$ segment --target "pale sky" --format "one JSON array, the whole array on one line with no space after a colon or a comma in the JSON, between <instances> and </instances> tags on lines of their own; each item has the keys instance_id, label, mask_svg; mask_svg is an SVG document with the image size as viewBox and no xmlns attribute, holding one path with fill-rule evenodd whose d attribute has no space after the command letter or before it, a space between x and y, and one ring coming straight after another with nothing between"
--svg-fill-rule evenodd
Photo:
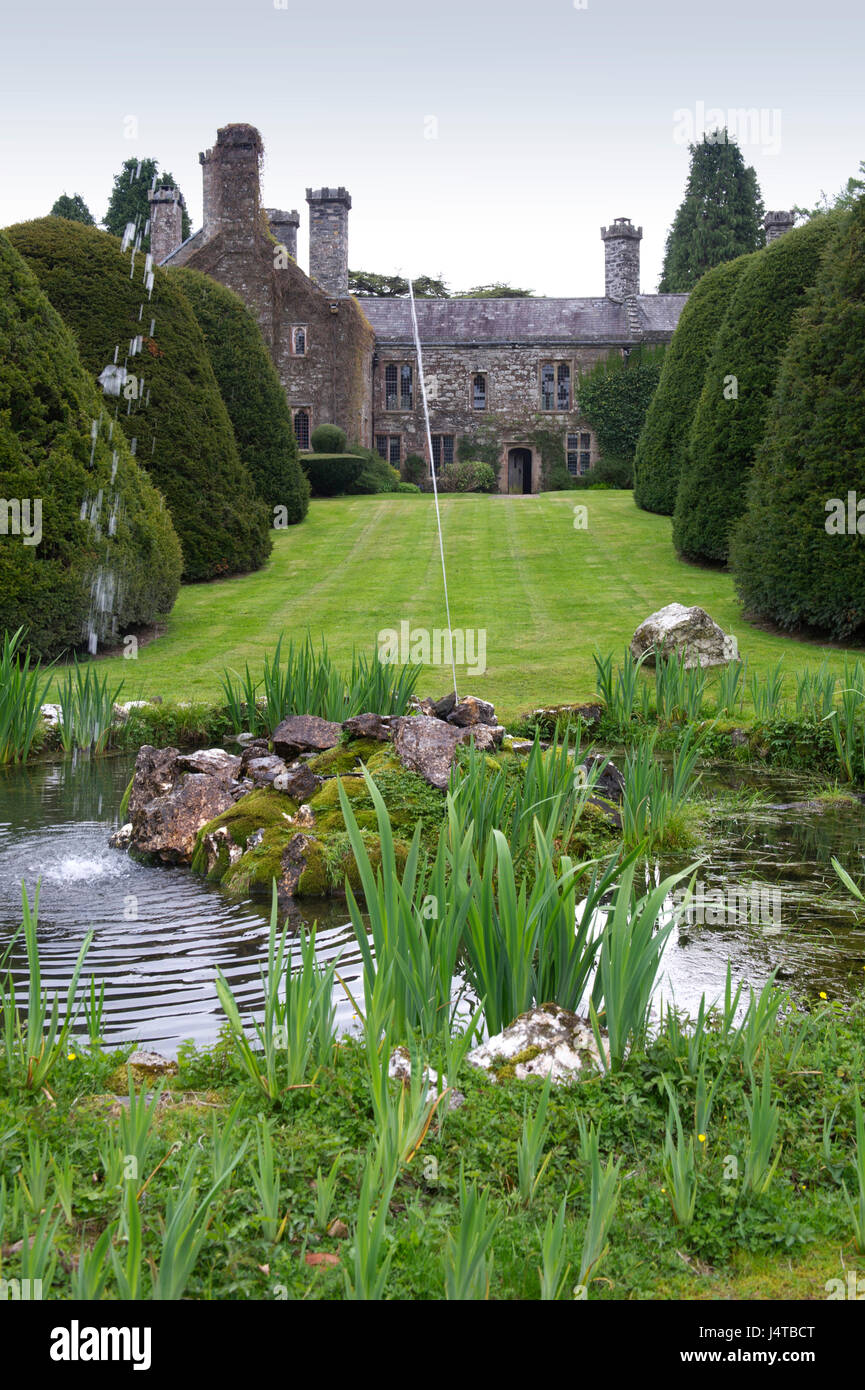
<instances>
[{"instance_id":1,"label":"pale sky","mask_svg":"<svg viewBox=\"0 0 865 1390\"><path fill-rule=\"evenodd\" d=\"M50 0L7 8L2 43L0 226L47 213L58 194L80 192L98 221L105 211L114 175L127 157L154 157L176 176L196 227L202 218L199 152L213 144L218 126L243 121L259 127L265 144L264 205L300 210L299 264L307 266L306 186L346 185L353 198L349 232L350 268L390 273L442 275L454 290L501 279L550 295L601 295L604 287L600 227L623 215L642 225L642 290L657 286L667 229L682 198L688 170L687 134L700 135L701 112L757 112L740 141L746 161L755 167L767 210L813 203L821 191L836 192L865 156L863 57L865 11L850 0L730 0L712 5L696 0L569 0L406 0L402 5L375 0L152 0L144 6Z\"/></svg>"}]
</instances>

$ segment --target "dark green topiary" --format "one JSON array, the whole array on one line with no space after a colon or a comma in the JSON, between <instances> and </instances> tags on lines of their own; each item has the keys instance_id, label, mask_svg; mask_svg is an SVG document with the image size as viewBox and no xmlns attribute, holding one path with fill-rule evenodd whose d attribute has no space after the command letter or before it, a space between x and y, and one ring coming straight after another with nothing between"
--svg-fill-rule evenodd
<instances>
[{"instance_id":1,"label":"dark green topiary","mask_svg":"<svg viewBox=\"0 0 865 1390\"><path fill-rule=\"evenodd\" d=\"M865 410L865 198L860 198L827 249L817 280L784 355L769 413L766 432L750 481L748 510L734 533L730 556L737 587L747 610L788 629L807 624L841 640L865 629ZM837 533L833 522L836 511L848 523ZM853 492L853 533L849 528L849 493Z\"/></svg>"},{"instance_id":2,"label":"dark green topiary","mask_svg":"<svg viewBox=\"0 0 865 1390\"><path fill-rule=\"evenodd\" d=\"M597 363L579 380L577 391L580 416L593 427L601 454L632 461L649 406L658 386L665 350L664 345L635 348L626 359L614 352Z\"/></svg>"},{"instance_id":3,"label":"dark green topiary","mask_svg":"<svg viewBox=\"0 0 865 1390\"><path fill-rule=\"evenodd\" d=\"M630 460L619 458L608 454L598 460L596 464L585 473L572 479L572 486L579 489L600 486L620 490L630 489L633 485L633 464Z\"/></svg>"},{"instance_id":4,"label":"dark green topiary","mask_svg":"<svg viewBox=\"0 0 865 1390\"><path fill-rule=\"evenodd\" d=\"M753 257L743 256L713 268L703 275L689 296L665 357L657 390L649 406L637 446L634 462L634 499L642 509L666 515L673 515L681 469L693 420L715 337L722 323L740 278Z\"/></svg>"},{"instance_id":5,"label":"dark green topiary","mask_svg":"<svg viewBox=\"0 0 865 1390\"><path fill-rule=\"evenodd\" d=\"M345 452L346 440L346 434L344 430L333 424L320 424L311 434L310 443L314 452L324 454L338 454Z\"/></svg>"},{"instance_id":6,"label":"dark green topiary","mask_svg":"<svg viewBox=\"0 0 865 1390\"><path fill-rule=\"evenodd\" d=\"M0 232L0 495L6 504L29 499L31 528L37 499L41 505L41 542L24 545L24 535L0 534L0 631L26 626L29 645L45 659L82 643L91 616L91 594L101 569L105 579L101 592L113 595L110 607L92 609L92 622L97 636L105 636L113 617L120 635L169 611L178 591L181 566L180 546L162 498L132 456L121 431L115 428L109 441L109 420L101 394L81 362L72 336L41 290L34 273Z\"/></svg>"},{"instance_id":7,"label":"dark green topiary","mask_svg":"<svg viewBox=\"0 0 865 1390\"><path fill-rule=\"evenodd\" d=\"M375 451L354 445L351 451L353 455L362 459L363 465L358 476L348 483L345 490L349 494L374 494L396 491L400 478L399 470L392 466Z\"/></svg>"},{"instance_id":8,"label":"dark green topiary","mask_svg":"<svg viewBox=\"0 0 865 1390\"><path fill-rule=\"evenodd\" d=\"M230 417L241 461L250 473L258 494L266 504L273 519L276 508L285 508L277 514L282 525L300 523L308 510L309 484L300 464L291 415L279 377L254 317L236 294L203 273L187 267L169 272L188 299L202 331L219 388Z\"/></svg>"},{"instance_id":9,"label":"dark green topiary","mask_svg":"<svg viewBox=\"0 0 865 1390\"><path fill-rule=\"evenodd\" d=\"M420 486L429 476L429 468L425 458L421 455L412 453L406 456L402 469L404 480Z\"/></svg>"},{"instance_id":10,"label":"dark green topiary","mask_svg":"<svg viewBox=\"0 0 865 1390\"><path fill-rule=\"evenodd\" d=\"M256 496L250 475L240 462L229 417L220 396L202 335L186 298L167 272L156 269L151 300L143 284L144 256L138 255L130 278L131 256L112 235L62 219L50 217L9 228L7 235L32 267L46 295L76 336L83 365L98 376L112 360L118 344L118 362L123 365L132 339L141 334L142 351L128 359L127 369L145 387L142 401L105 396L105 408L117 417L128 439L137 438L137 456L165 497L183 549L185 578L196 580L259 568L270 551L267 508Z\"/></svg>"},{"instance_id":11,"label":"dark green topiary","mask_svg":"<svg viewBox=\"0 0 865 1390\"><path fill-rule=\"evenodd\" d=\"M807 289L814 284L822 253L838 222L835 214L816 218L799 229L788 232L755 257L744 272L715 341L690 434L673 518L673 542L679 552L693 559L727 562L730 530L745 510L749 474L765 430L766 416L780 360L795 325L797 310L803 305Z\"/></svg>"},{"instance_id":12,"label":"dark green topiary","mask_svg":"<svg viewBox=\"0 0 865 1390\"><path fill-rule=\"evenodd\" d=\"M335 496L346 492L349 485L358 478L366 462L364 458L348 454L320 454L303 452L300 458L310 483L313 496Z\"/></svg>"}]
</instances>

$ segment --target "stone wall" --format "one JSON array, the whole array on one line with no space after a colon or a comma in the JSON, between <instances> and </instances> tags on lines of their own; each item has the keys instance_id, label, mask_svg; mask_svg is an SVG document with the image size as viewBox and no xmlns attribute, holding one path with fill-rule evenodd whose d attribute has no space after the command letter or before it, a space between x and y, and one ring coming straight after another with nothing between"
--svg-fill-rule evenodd
<instances>
[{"instance_id":1,"label":"stone wall","mask_svg":"<svg viewBox=\"0 0 865 1390\"><path fill-rule=\"evenodd\" d=\"M348 296L348 213L351 207L351 199L344 186L335 189L325 188L317 190L307 189L306 200L309 206L309 274L327 293L338 296Z\"/></svg>"},{"instance_id":2,"label":"stone wall","mask_svg":"<svg viewBox=\"0 0 865 1390\"><path fill-rule=\"evenodd\" d=\"M768 211L764 217L763 224L765 232L767 246L793 228L795 221L795 211Z\"/></svg>"},{"instance_id":3,"label":"stone wall","mask_svg":"<svg viewBox=\"0 0 865 1390\"><path fill-rule=\"evenodd\" d=\"M557 432L565 448L567 434L590 435L590 466L598 460L597 444L589 426L581 421L576 400L579 370L585 371L611 350L605 345L576 348L570 345L533 343L478 347L448 346L424 347L423 354L432 435L454 435L454 457L460 437L492 437L498 445L500 491L523 491L507 459L511 449L528 447L532 454L532 491L539 491L541 483L541 451L533 436L539 430ZM401 462L411 453L427 456L425 425L414 348L378 343L373 384L373 436L401 437ZM541 410L541 370L543 363L567 364L570 374L570 411ZM413 366L413 409L386 410L386 368L388 364ZM473 378L480 373L486 378L486 409L473 408Z\"/></svg>"},{"instance_id":4,"label":"stone wall","mask_svg":"<svg viewBox=\"0 0 865 1390\"><path fill-rule=\"evenodd\" d=\"M171 187L149 189L148 196L150 208L150 248L153 261L157 265L182 243L182 215L184 208L184 200L178 189Z\"/></svg>"},{"instance_id":5,"label":"stone wall","mask_svg":"<svg viewBox=\"0 0 865 1390\"><path fill-rule=\"evenodd\" d=\"M640 241L642 237L642 227L635 228L628 218L617 218L612 225L601 229L601 236L605 244L605 295L612 300L622 303L630 296L640 295Z\"/></svg>"},{"instance_id":6,"label":"stone wall","mask_svg":"<svg viewBox=\"0 0 865 1390\"><path fill-rule=\"evenodd\" d=\"M369 383L371 379L374 335L360 308L352 298L335 298L306 276L286 250L284 238L275 237L260 201L259 169L262 147L259 133L251 126L231 126L220 129L215 147L201 156L204 178L205 208L203 232L168 260L166 269L183 264L204 272L236 292L254 314L279 372L290 406L308 411L310 432L320 423L336 423L346 430L351 442L372 445ZM269 215L279 233L289 232L294 215L271 210ZM297 330L303 331L302 353Z\"/></svg>"},{"instance_id":7,"label":"stone wall","mask_svg":"<svg viewBox=\"0 0 865 1390\"><path fill-rule=\"evenodd\" d=\"M277 243L284 245L289 256L296 261L297 257L297 238L300 220L297 210L287 211L276 209L266 209L265 213L270 231Z\"/></svg>"}]
</instances>

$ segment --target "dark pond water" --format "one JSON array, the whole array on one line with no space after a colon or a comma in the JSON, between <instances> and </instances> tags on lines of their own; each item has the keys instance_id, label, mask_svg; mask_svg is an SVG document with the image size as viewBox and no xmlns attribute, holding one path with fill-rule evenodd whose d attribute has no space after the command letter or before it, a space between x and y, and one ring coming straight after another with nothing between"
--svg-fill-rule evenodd
<instances>
[{"instance_id":1,"label":"dark pond water","mask_svg":"<svg viewBox=\"0 0 865 1390\"><path fill-rule=\"evenodd\" d=\"M223 1017L214 986L216 967L222 968L244 1012L261 1004L260 962L266 959L269 905L234 902L183 867L146 867L107 845L108 836L118 823L117 813L135 758L109 757L0 770L0 953L20 923L22 879L32 902L40 877L39 934L43 981L49 991L64 987L88 928L95 932L82 978L106 982L105 1039L111 1046L134 1040L171 1055L185 1038L204 1045L215 1040ZM325 903L314 913L300 914L308 922L319 917L318 952L328 959L355 940L345 925L345 908ZM351 989L360 969L356 944L344 954L341 970ZM16 983L25 978L23 947L15 946L11 962ZM336 1000L341 1028L350 1025L352 1010L343 994Z\"/></svg>"},{"instance_id":2,"label":"dark pond water","mask_svg":"<svg viewBox=\"0 0 865 1390\"><path fill-rule=\"evenodd\" d=\"M690 1009L704 991L713 998L723 987L727 960L731 960L733 977L759 988L774 970L798 1000L815 999L824 991L830 999L848 1000L865 982L865 911L858 910L831 867L834 856L860 884L865 880L865 807L857 800L818 802L811 799L808 780L785 774L757 774L729 767L704 771L702 791L711 798L707 842L700 851L707 859L698 874L698 896L702 884L702 921L683 922L674 933L664 962L668 991ZM672 872L687 861L674 859L654 868L655 875ZM747 805L755 791L761 801Z\"/></svg>"},{"instance_id":3,"label":"dark pond water","mask_svg":"<svg viewBox=\"0 0 865 1390\"><path fill-rule=\"evenodd\" d=\"M83 976L106 984L105 1035L109 1045L135 1041L172 1055L185 1038L202 1045L215 1041L222 1019L214 984L217 966L226 974L246 1017L261 1007L260 963L266 954L268 911L265 904L235 903L186 869L143 866L107 844L132 767L131 757L111 757L0 770L0 953L20 923L22 879L32 899L40 878L39 933L45 987L63 989L87 929L96 931ZM759 988L776 967L795 996L813 1000L822 989L831 998L848 999L865 978L865 915L854 912L830 865L834 854L860 882L865 876L865 807L849 803L790 807L808 797L806 784L790 777L755 777L733 770L707 773L705 783L716 801L701 874L704 921L679 925L665 952L660 987L664 997L694 1011L704 990L710 1000L722 992L728 958L735 977ZM328 959L342 951L341 973L354 993L359 986L360 960L343 904L329 903L301 910L301 920L319 919L318 952ZM352 1007L340 990L336 1000L340 1028L351 1027ZM731 791L743 798L756 787L764 800L757 806L729 802ZM685 861L671 860L647 868L648 878L671 872ZM12 956L13 975L23 981L23 950L16 946ZM725 907L719 919L718 891Z\"/></svg>"}]
</instances>

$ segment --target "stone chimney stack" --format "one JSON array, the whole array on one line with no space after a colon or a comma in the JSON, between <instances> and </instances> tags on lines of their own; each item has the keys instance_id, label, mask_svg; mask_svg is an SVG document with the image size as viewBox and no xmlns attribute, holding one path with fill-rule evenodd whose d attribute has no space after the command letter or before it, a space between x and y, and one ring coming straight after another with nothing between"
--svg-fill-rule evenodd
<instances>
[{"instance_id":1,"label":"stone chimney stack","mask_svg":"<svg viewBox=\"0 0 865 1390\"><path fill-rule=\"evenodd\" d=\"M297 257L297 238L300 221L299 213L295 210L289 212L277 209L265 209L270 230L277 242L284 245L289 255L296 261Z\"/></svg>"},{"instance_id":2,"label":"stone chimney stack","mask_svg":"<svg viewBox=\"0 0 865 1390\"><path fill-rule=\"evenodd\" d=\"M334 188L307 189L306 194L310 217L309 234L310 245L309 260L309 274L327 292L336 296L348 296L348 213L351 207L351 199L345 187Z\"/></svg>"},{"instance_id":3,"label":"stone chimney stack","mask_svg":"<svg viewBox=\"0 0 865 1390\"><path fill-rule=\"evenodd\" d=\"M795 220L795 211L770 211L765 214L763 221L767 246L793 228Z\"/></svg>"},{"instance_id":4,"label":"stone chimney stack","mask_svg":"<svg viewBox=\"0 0 865 1390\"><path fill-rule=\"evenodd\" d=\"M640 294L640 243L643 233L642 227L635 228L628 217L618 217L610 227L601 227L601 236L605 244L605 293L607 298L620 303L629 296Z\"/></svg>"},{"instance_id":5,"label":"stone chimney stack","mask_svg":"<svg viewBox=\"0 0 865 1390\"><path fill-rule=\"evenodd\" d=\"M151 254L155 265L161 264L182 242L182 215L185 205L180 191L173 187L162 187L149 190L148 197L150 208L150 236Z\"/></svg>"},{"instance_id":6,"label":"stone chimney stack","mask_svg":"<svg viewBox=\"0 0 865 1390\"><path fill-rule=\"evenodd\" d=\"M250 125L237 124L219 128L215 147L199 155L203 171L204 221L203 232L206 240L221 232L229 248L236 249L252 244L260 229L260 164L263 152L263 144L258 130Z\"/></svg>"}]
</instances>

